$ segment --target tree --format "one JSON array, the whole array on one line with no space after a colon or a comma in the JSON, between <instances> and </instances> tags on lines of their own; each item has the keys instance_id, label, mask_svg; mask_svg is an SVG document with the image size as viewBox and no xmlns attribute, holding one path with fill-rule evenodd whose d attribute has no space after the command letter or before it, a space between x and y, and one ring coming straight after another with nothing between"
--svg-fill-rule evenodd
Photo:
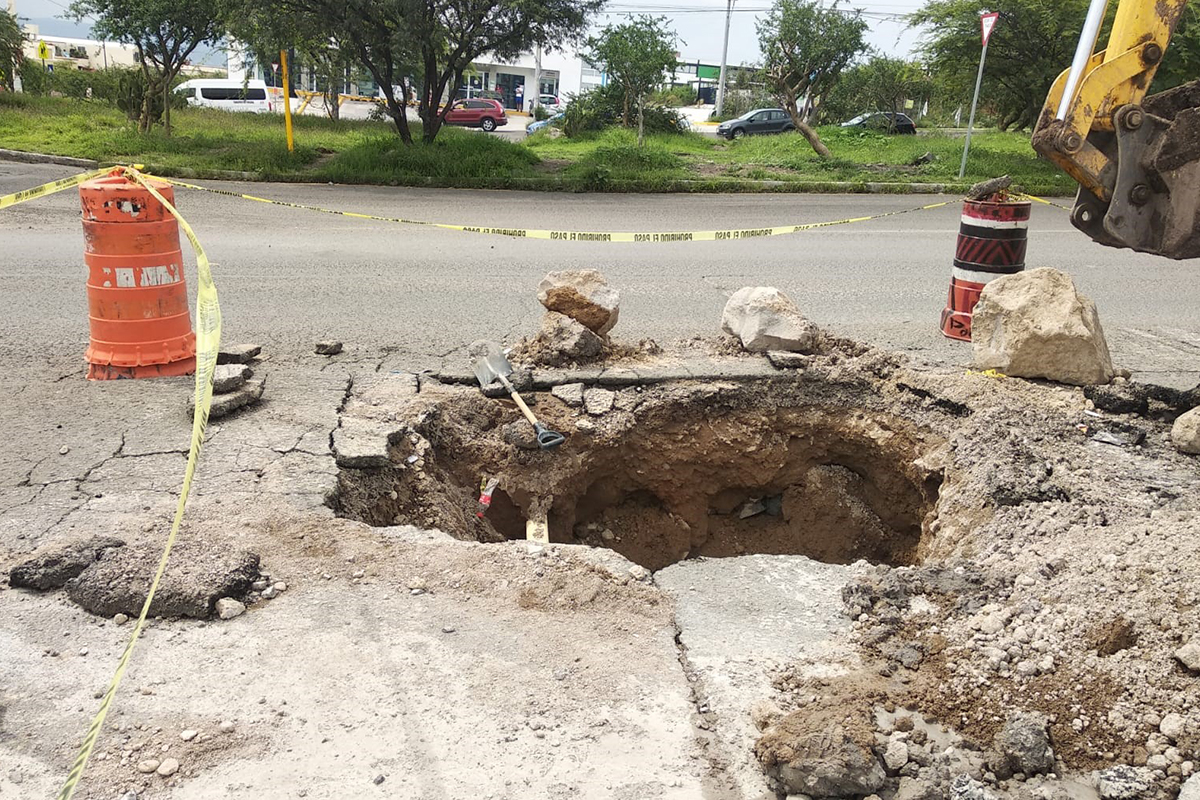
<instances>
[{"instance_id":1,"label":"tree","mask_svg":"<svg viewBox=\"0 0 1200 800\"><path fill-rule=\"evenodd\" d=\"M895 126L895 115L903 112L906 101L920 102L928 99L932 91L932 81L919 64L883 55L875 55L869 60L855 69L860 73L857 80L861 82L861 98L865 106L862 111L892 112L888 127L890 132Z\"/></svg>"},{"instance_id":2,"label":"tree","mask_svg":"<svg viewBox=\"0 0 1200 800\"><path fill-rule=\"evenodd\" d=\"M863 38L868 25L855 13L843 11L836 0L826 9L813 0L775 0L774 5L757 26L763 61L763 71L780 106L786 110L797 129L821 157L829 157L831 153L796 107L802 97L823 95L832 89L844 69L867 48Z\"/></svg>"},{"instance_id":3,"label":"tree","mask_svg":"<svg viewBox=\"0 0 1200 800\"><path fill-rule=\"evenodd\" d=\"M211 0L75 0L70 7L70 14L79 21L90 16L94 18L93 33L99 37L133 45L145 80L145 86L138 126L140 132L147 132L155 121L156 94L163 99L165 131L171 134L170 97L173 81L196 48L203 44L216 42L223 35L216 4Z\"/></svg>"},{"instance_id":4,"label":"tree","mask_svg":"<svg viewBox=\"0 0 1200 800\"><path fill-rule=\"evenodd\" d=\"M1033 127L1057 74L1070 66L1089 4L1087 0L1060 0L1051 4L1037 0L989 0L988 9L1001 14L989 40L987 63L981 90L981 102L997 112L1000 129ZM981 51L980 3L975 0L931 0L908 18L912 25L926 27L921 51L949 95L956 95L964 106L970 102ZM1194 1L1187 7L1150 90L1159 91L1196 78L1200 69L1200 18ZM1112 4L1097 47L1104 48L1117 4Z\"/></svg>"},{"instance_id":5,"label":"tree","mask_svg":"<svg viewBox=\"0 0 1200 800\"><path fill-rule=\"evenodd\" d=\"M0 11L0 86L11 91L14 87L14 77L23 65L24 59L23 52L24 36L20 26L15 16L5 11Z\"/></svg>"},{"instance_id":6,"label":"tree","mask_svg":"<svg viewBox=\"0 0 1200 800\"><path fill-rule=\"evenodd\" d=\"M584 44L587 49L585 57L589 63L602 66L612 82L622 87L624 95L622 124L629 128L631 107L636 107L638 118L638 146L644 143L645 102L648 95L660 87L666 80L667 71L674 68L678 61L676 34L666 27L667 19L662 17L638 16L625 23L607 26L596 36L589 37Z\"/></svg>"},{"instance_id":7,"label":"tree","mask_svg":"<svg viewBox=\"0 0 1200 800\"><path fill-rule=\"evenodd\" d=\"M424 142L433 143L450 107L442 101L456 95L472 62L486 54L501 61L514 59L540 41L566 45L577 40L604 0L234 0L234 20L287 20L324 33L370 73L384 95L384 108L406 145L414 141L407 117L408 98L416 94Z\"/></svg>"}]
</instances>

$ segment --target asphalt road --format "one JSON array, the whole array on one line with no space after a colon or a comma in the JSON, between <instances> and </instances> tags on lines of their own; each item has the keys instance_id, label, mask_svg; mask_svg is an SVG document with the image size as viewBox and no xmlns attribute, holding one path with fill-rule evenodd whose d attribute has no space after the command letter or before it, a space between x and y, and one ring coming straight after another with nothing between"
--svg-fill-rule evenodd
<instances>
[{"instance_id":1,"label":"asphalt road","mask_svg":"<svg viewBox=\"0 0 1200 800\"><path fill-rule=\"evenodd\" d=\"M775 285L789 293L811 319L836 331L933 361L967 363L970 346L945 340L936 328L946 294L959 216L957 205L767 239L665 244L621 244L523 240L324 215L180 189L179 205L210 254L224 312L226 340L256 340L286 351L309 352L313 341L331 336L345 341L348 352L388 351L410 368L429 367L476 337L513 338L536 330L540 314L535 285L548 269L593 267L601 270L622 290L622 314L614 337L633 341L648 336L662 343L719 332L720 311L731 291L748 284ZM831 220L895 211L950 198L876 195L597 195L208 182L213 186L291 201L383 215L474 225L622 231L746 228ZM1097 303L1117 362L1151 379L1195 386L1200 360L1197 265L1101 247L1071 228L1062 209L1034 205L1027 264L1065 269ZM87 340L87 314L77 197L71 191L0 212L0 286L7 301L0 322L6 363L81 355ZM65 167L0 163L0 195L73 173Z\"/></svg>"}]
</instances>

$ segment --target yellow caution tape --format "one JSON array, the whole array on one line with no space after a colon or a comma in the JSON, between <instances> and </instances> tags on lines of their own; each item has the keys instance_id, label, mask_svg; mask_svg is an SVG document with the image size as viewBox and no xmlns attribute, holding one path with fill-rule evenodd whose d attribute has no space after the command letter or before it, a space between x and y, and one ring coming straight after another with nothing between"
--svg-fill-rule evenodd
<instances>
[{"instance_id":1,"label":"yellow caution tape","mask_svg":"<svg viewBox=\"0 0 1200 800\"><path fill-rule=\"evenodd\" d=\"M422 226L471 233L546 240L574 242L651 243L670 243L694 241L736 241L791 234L807 230L868 221L945 206L954 201L946 201L872 215L821 222L769 227L698 231L658 231L640 232L582 231L474 226L441 223L352 212L265 198L253 195L201 186L155 175L155 180L161 180L181 187L285 207L360 219Z\"/></svg>"},{"instance_id":2,"label":"yellow caution tape","mask_svg":"<svg viewBox=\"0 0 1200 800\"><path fill-rule=\"evenodd\" d=\"M977 375L997 380L1001 380L1008 377L1006 374L1002 373L995 369L989 369L981 371L978 371L967 369L965 374L972 375Z\"/></svg>"},{"instance_id":3,"label":"yellow caution tape","mask_svg":"<svg viewBox=\"0 0 1200 800\"><path fill-rule=\"evenodd\" d=\"M115 695L127 669L136 643L144 627L151 605L164 573L180 527L207 425L213 389L212 378L220 343L221 317L217 294L206 254L190 226L173 206L134 168L123 168L123 174L141 185L163 204L184 231L196 255L197 271L195 407L190 448L182 486L172 525L155 574L137 620L98 710L91 722L83 742L57 798L61 800L69 800L74 793L89 760ZM120 174L109 168L87 173L0 198L0 209L12 205L66 189L103 174Z\"/></svg>"},{"instance_id":4,"label":"yellow caution tape","mask_svg":"<svg viewBox=\"0 0 1200 800\"><path fill-rule=\"evenodd\" d=\"M1055 202L1026 193L1018 193L1013 195L1019 199L1026 199L1034 201L1044 205L1052 206L1063 210L1070 211L1074 210L1071 207L1065 206Z\"/></svg>"},{"instance_id":5,"label":"yellow caution tape","mask_svg":"<svg viewBox=\"0 0 1200 800\"><path fill-rule=\"evenodd\" d=\"M103 168L48 183L41 186L0 197L0 210L5 208L31 200L46 196L75 187L88 180L113 172L114 167Z\"/></svg>"}]
</instances>

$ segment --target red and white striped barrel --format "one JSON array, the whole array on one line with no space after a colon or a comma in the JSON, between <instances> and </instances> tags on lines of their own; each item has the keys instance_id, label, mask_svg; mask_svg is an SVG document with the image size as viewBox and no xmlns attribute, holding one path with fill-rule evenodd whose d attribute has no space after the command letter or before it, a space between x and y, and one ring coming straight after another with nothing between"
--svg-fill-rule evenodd
<instances>
[{"instance_id":1,"label":"red and white striped barrel","mask_svg":"<svg viewBox=\"0 0 1200 800\"><path fill-rule=\"evenodd\" d=\"M965 200L957 242L948 301L941 318L941 330L946 337L969 341L971 337L971 321L973 309L986 283L1006 275L1024 271L1031 201L1002 202Z\"/></svg>"}]
</instances>

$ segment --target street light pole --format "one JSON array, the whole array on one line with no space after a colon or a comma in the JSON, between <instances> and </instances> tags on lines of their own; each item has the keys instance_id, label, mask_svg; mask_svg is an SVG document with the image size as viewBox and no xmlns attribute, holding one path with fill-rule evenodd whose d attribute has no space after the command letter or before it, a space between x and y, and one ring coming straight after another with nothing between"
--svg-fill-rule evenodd
<instances>
[{"instance_id":1,"label":"street light pole","mask_svg":"<svg viewBox=\"0 0 1200 800\"><path fill-rule=\"evenodd\" d=\"M19 64L14 64L13 67L14 72L13 76L13 87L15 92L19 93L23 91L23 87L19 70ZM15 0L8 0L7 6L8 13L16 20L16 4ZM24 56L22 51L21 60L23 61Z\"/></svg>"},{"instance_id":2,"label":"street light pole","mask_svg":"<svg viewBox=\"0 0 1200 800\"><path fill-rule=\"evenodd\" d=\"M718 88L716 102L715 115L719 117L723 111L726 82L727 64L727 56L731 22L734 0L727 0L727 13L724 34L724 40L721 59Z\"/></svg>"}]
</instances>

